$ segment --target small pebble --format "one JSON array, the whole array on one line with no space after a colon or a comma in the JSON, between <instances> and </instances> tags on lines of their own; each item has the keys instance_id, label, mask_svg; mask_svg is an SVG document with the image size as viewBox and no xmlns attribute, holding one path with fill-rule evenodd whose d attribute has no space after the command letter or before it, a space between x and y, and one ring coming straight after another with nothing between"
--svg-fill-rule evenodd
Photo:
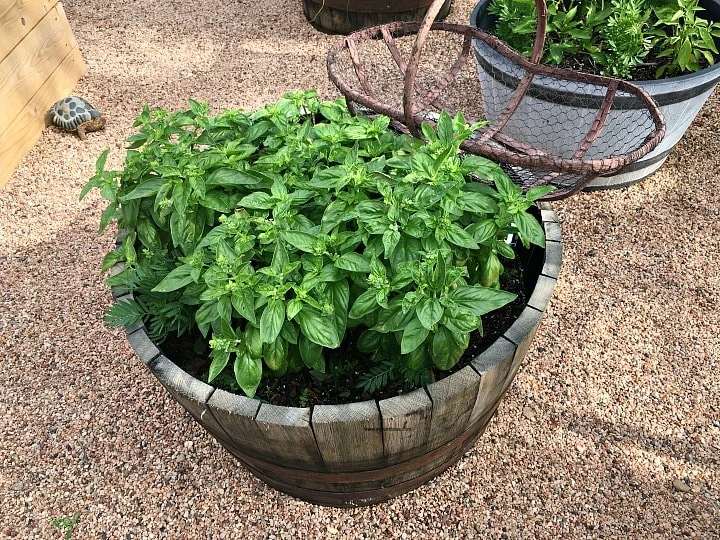
<instances>
[{"instance_id":1,"label":"small pebble","mask_svg":"<svg viewBox=\"0 0 720 540\"><path fill-rule=\"evenodd\" d=\"M691 491L691 488L683 481L679 479L674 479L676 480L673 480L672 484L675 489L680 492L686 493Z\"/></svg>"}]
</instances>

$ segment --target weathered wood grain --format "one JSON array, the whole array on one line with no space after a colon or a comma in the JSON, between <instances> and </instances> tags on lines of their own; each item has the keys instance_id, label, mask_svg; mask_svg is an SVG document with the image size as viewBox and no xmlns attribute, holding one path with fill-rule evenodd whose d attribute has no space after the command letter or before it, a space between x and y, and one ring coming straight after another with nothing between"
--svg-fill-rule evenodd
<instances>
[{"instance_id":1,"label":"weathered wood grain","mask_svg":"<svg viewBox=\"0 0 720 540\"><path fill-rule=\"evenodd\" d=\"M532 307L540 311L545 311L551 299L557 280L543 275L539 275L536 285L530 297L527 302L527 305Z\"/></svg>"},{"instance_id":2,"label":"weathered wood grain","mask_svg":"<svg viewBox=\"0 0 720 540\"><path fill-rule=\"evenodd\" d=\"M258 400L230 393L218 388L206 403L215 419L227 435L226 443L250 455L261 457L265 455L267 444L255 419L261 404Z\"/></svg>"},{"instance_id":3,"label":"weathered wood grain","mask_svg":"<svg viewBox=\"0 0 720 540\"><path fill-rule=\"evenodd\" d=\"M428 448L433 449L443 445L457 436L465 430L469 424L469 419L474 407L480 383L480 377L470 366L466 367L444 379L428 385L427 390L433 405L430 431L428 442Z\"/></svg>"},{"instance_id":4,"label":"weathered wood grain","mask_svg":"<svg viewBox=\"0 0 720 540\"><path fill-rule=\"evenodd\" d=\"M61 4L58 4L24 37L0 63L0 101L3 105L3 113L0 117L0 134L8 129L35 94L41 89L50 76L77 45L66 18ZM48 103L44 114L53 103Z\"/></svg>"},{"instance_id":5,"label":"weathered wood grain","mask_svg":"<svg viewBox=\"0 0 720 540\"><path fill-rule=\"evenodd\" d=\"M55 7L57 0L9 0L0 5L0 61L4 59L36 25L43 17Z\"/></svg>"},{"instance_id":6,"label":"weathered wood grain","mask_svg":"<svg viewBox=\"0 0 720 540\"><path fill-rule=\"evenodd\" d=\"M562 242L546 241L545 254L545 261L541 273L546 276L553 278L558 278L560 271L562 259Z\"/></svg>"},{"instance_id":7,"label":"weathered wood grain","mask_svg":"<svg viewBox=\"0 0 720 540\"><path fill-rule=\"evenodd\" d=\"M390 465L409 460L425 453L428 449L432 410L432 402L425 389L420 388L410 393L379 401L379 408L381 413L383 429L383 441L385 452L385 464Z\"/></svg>"},{"instance_id":8,"label":"weathered wood grain","mask_svg":"<svg viewBox=\"0 0 720 540\"><path fill-rule=\"evenodd\" d=\"M518 318L508 331L504 335L505 338L517 345L516 357L523 359L533 339L539 325L543 312L531 307L526 307Z\"/></svg>"},{"instance_id":9,"label":"weathered wood grain","mask_svg":"<svg viewBox=\"0 0 720 540\"><path fill-rule=\"evenodd\" d=\"M377 403L373 400L341 405L318 405L314 407L311 422L316 441L326 467L328 471L352 471L372 469L382 464L384 455L383 442L383 426ZM352 445L348 446L348 441L353 441Z\"/></svg>"},{"instance_id":10,"label":"weathered wood grain","mask_svg":"<svg viewBox=\"0 0 720 540\"><path fill-rule=\"evenodd\" d=\"M500 337L478 357L472 361L471 365L481 377L477 397L470 418L470 423L474 424L493 407L502 396L511 380L507 380L516 356L517 346L503 337Z\"/></svg>"},{"instance_id":11,"label":"weathered wood grain","mask_svg":"<svg viewBox=\"0 0 720 540\"><path fill-rule=\"evenodd\" d=\"M147 334L145 327L140 323L137 325L133 325L133 327L137 326L136 330L128 331L127 329L127 338L135 353L146 365L150 365L161 353L160 349L151 341Z\"/></svg>"},{"instance_id":12,"label":"weathered wood grain","mask_svg":"<svg viewBox=\"0 0 720 540\"><path fill-rule=\"evenodd\" d=\"M541 215L541 222L545 223L549 222L558 223L558 217L555 211L552 209L552 205L548 202L541 202L536 205L540 211Z\"/></svg>"},{"instance_id":13,"label":"weathered wood grain","mask_svg":"<svg viewBox=\"0 0 720 540\"><path fill-rule=\"evenodd\" d=\"M149 363L148 367L166 389L182 407L196 419L210 434L219 439L228 439L227 435L207 406L207 402L215 389L192 376L180 368L168 358L161 354Z\"/></svg>"},{"instance_id":14,"label":"weathered wood grain","mask_svg":"<svg viewBox=\"0 0 720 540\"><path fill-rule=\"evenodd\" d=\"M256 416L256 421L267 444L265 451L266 459L271 462L280 463L289 467L304 468L308 470L324 470L324 463L316 442L314 436L310 422L311 412L310 408L283 407L263 403Z\"/></svg>"},{"instance_id":15,"label":"weathered wood grain","mask_svg":"<svg viewBox=\"0 0 720 540\"><path fill-rule=\"evenodd\" d=\"M46 118L48 110L56 100L70 93L75 84L85 73L85 67L79 51L76 47L63 61L61 65L52 73L41 88L14 119L7 129L0 131L0 189L4 186L18 164L40 137L46 124Z\"/></svg>"},{"instance_id":16,"label":"weathered wood grain","mask_svg":"<svg viewBox=\"0 0 720 540\"><path fill-rule=\"evenodd\" d=\"M546 237L546 241L559 242L561 241L562 237L560 225L556 222L544 222L544 225Z\"/></svg>"}]
</instances>

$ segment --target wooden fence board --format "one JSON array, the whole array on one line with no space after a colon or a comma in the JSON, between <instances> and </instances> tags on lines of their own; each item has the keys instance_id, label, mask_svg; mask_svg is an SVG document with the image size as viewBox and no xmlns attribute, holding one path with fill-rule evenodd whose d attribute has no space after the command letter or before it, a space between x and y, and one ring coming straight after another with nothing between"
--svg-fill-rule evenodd
<instances>
[{"instance_id":1,"label":"wooden fence board","mask_svg":"<svg viewBox=\"0 0 720 540\"><path fill-rule=\"evenodd\" d=\"M57 3L45 16L0 63L0 102L3 107L3 113L0 117L0 189L5 184L19 162L40 137L45 126L48 110L56 100L69 94L76 83L87 71L61 4ZM5 35L0 32L0 41L5 42ZM6 21L9 16L5 10Z\"/></svg>"},{"instance_id":2,"label":"wooden fence board","mask_svg":"<svg viewBox=\"0 0 720 540\"><path fill-rule=\"evenodd\" d=\"M10 127L0 134L0 188L5 184L17 165L40 137L45 126L45 117L49 108L56 100L70 92L77 81L86 72L78 49L76 48L69 54L58 68L45 83L38 93L34 96L17 117Z\"/></svg>"},{"instance_id":3,"label":"wooden fence board","mask_svg":"<svg viewBox=\"0 0 720 540\"><path fill-rule=\"evenodd\" d=\"M56 6L57 0L12 0L4 6L0 6L0 61L4 59L37 24L48 13Z\"/></svg>"},{"instance_id":4,"label":"wooden fence board","mask_svg":"<svg viewBox=\"0 0 720 540\"><path fill-rule=\"evenodd\" d=\"M56 5L38 24L12 51L0 64L0 101L3 105L3 113L0 117L0 133L6 130L31 99L43 86L49 77L77 45L61 5Z\"/></svg>"}]
</instances>

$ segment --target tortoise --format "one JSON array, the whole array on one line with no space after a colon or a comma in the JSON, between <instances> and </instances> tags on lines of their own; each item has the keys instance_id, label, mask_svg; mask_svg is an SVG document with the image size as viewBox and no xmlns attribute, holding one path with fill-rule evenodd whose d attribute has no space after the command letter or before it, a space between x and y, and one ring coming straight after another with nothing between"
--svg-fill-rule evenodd
<instances>
[{"instance_id":1,"label":"tortoise","mask_svg":"<svg viewBox=\"0 0 720 540\"><path fill-rule=\"evenodd\" d=\"M79 96L71 95L56 102L52 107L50 111L50 117L53 124L62 129L68 131L76 131L81 140L85 140L86 136L86 132L96 131L104 128L107 120L102 116L101 112L94 107L86 100Z\"/></svg>"}]
</instances>

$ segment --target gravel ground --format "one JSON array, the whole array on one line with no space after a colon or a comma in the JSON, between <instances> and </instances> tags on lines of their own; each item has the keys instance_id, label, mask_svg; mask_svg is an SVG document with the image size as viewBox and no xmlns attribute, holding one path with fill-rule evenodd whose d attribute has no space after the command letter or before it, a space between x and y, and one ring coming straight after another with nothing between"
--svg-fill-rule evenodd
<instances>
[{"instance_id":1,"label":"gravel ground","mask_svg":"<svg viewBox=\"0 0 720 540\"><path fill-rule=\"evenodd\" d=\"M256 108L290 90L316 87L323 96L336 96L326 76L324 56L334 38L314 31L305 21L298 1L207 0L203 2L67 1L65 7L90 72L75 88L108 115L108 127L82 141L49 128L0 193L0 503L0 537L58 538L50 520L80 512L75 538L313 538L331 536L354 538L451 538L720 537L720 346L719 195L715 180L720 161L717 92L663 168L644 183L619 191L586 193L556 205L565 238L564 268L551 304L526 361L488 430L462 461L425 487L377 507L343 510L313 506L274 491L250 475L176 405L133 354L119 330L105 328L100 317L112 299L98 272L102 256L113 242L112 234L95 235L103 204L95 193L79 203L78 194L102 149L112 147L111 166L122 163L122 143L143 103L170 108L182 107L187 97L209 100L215 108ZM456 0L450 19L466 22L473 0Z\"/></svg>"}]
</instances>

